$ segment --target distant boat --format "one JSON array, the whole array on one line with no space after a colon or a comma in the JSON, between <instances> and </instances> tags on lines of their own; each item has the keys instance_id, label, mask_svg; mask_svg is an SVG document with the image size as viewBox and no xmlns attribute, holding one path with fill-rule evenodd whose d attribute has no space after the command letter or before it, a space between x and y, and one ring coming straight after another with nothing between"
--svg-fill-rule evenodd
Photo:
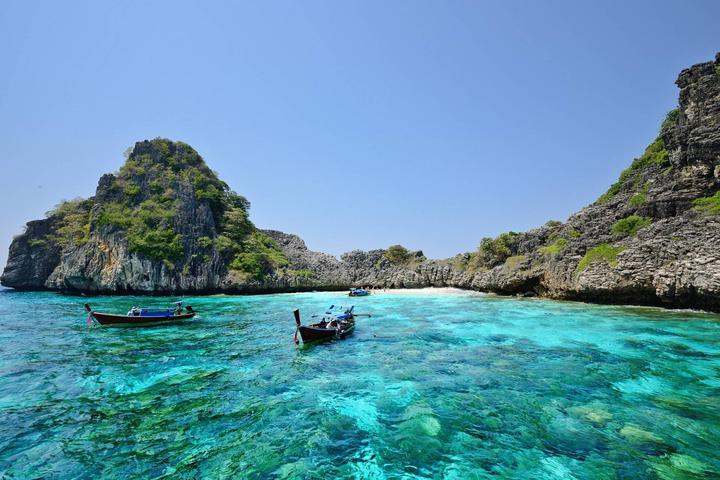
<instances>
[{"instance_id":1,"label":"distant boat","mask_svg":"<svg viewBox=\"0 0 720 480\"><path fill-rule=\"evenodd\" d=\"M115 314L103 313L92 310L89 304L84 305L88 313L88 325L95 321L102 326L107 327L131 327L154 326L172 324L186 321L195 317L196 313L191 306L186 306L184 312L182 306L182 302L177 302L175 308L156 308L134 307L125 315L119 314Z\"/></svg>"},{"instance_id":2,"label":"distant boat","mask_svg":"<svg viewBox=\"0 0 720 480\"><path fill-rule=\"evenodd\" d=\"M298 336L298 332L304 343L306 343L337 338L344 338L353 333L355 326L355 315L353 314L354 306L340 314L332 314L331 311L325 314L313 317L321 319L317 322L312 324L304 325L301 322L299 310L295 309L293 312L296 323L296 330L294 340L296 344L299 343Z\"/></svg>"},{"instance_id":3,"label":"distant boat","mask_svg":"<svg viewBox=\"0 0 720 480\"><path fill-rule=\"evenodd\" d=\"M368 290L361 288L351 288L349 293L348 295L352 297L367 296L371 294Z\"/></svg>"}]
</instances>

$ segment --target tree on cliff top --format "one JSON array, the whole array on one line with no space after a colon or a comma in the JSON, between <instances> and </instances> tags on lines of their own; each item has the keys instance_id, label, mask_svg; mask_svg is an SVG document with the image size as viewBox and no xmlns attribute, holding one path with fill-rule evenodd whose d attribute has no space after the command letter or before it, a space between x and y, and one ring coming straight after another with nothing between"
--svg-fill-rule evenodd
<instances>
[{"instance_id":1,"label":"tree on cliff top","mask_svg":"<svg viewBox=\"0 0 720 480\"><path fill-rule=\"evenodd\" d=\"M402 264L406 263L411 259L411 255L408 249L399 244L390 246L384 253L385 258L387 258L391 263L396 264Z\"/></svg>"}]
</instances>

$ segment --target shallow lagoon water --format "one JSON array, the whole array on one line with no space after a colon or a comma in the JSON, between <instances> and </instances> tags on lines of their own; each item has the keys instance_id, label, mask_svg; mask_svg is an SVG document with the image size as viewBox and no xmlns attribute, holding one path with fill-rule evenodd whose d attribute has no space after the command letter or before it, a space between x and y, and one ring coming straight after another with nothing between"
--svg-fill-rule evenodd
<instances>
[{"instance_id":1,"label":"shallow lagoon water","mask_svg":"<svg viewBox=\"0 0 720 480\"><path fill-rule=\"evenodd\" d=\"M646 308L601 306L530 299L510 299L467 293L379 294L353 300L341 293L315 293L256 296L214 296L185 299L202 314L193 324L143 329L87 329L81 303L88 299L97 310L126 311L131 305L168 303L175 298L94 297L85 299L54 294L1 291L0 306L0 478L364 478L671 479L720 478L720 316ZM374 317L359 319L355 334L346 340L306 347L293 345L292 307L298 306L304 315L320 312L330 304L350 304Z\"/></svg>"}]
</instances>

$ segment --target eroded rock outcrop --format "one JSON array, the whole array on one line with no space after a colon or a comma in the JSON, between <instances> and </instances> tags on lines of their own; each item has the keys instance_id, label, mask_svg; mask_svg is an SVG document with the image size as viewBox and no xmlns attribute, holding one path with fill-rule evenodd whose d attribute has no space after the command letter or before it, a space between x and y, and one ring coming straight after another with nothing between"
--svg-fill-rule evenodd
<instances>
[{"instance_id":1,"label":"eroded rock outcrop","mask_svg":"<svg viewBox=\"0 0 720 480\"><path fill-rule=\"evenodd\" d=\"M95 197L62 206L44 220L29 222L25 232L13 241L7 266L1 278L2 284L17 288L93 292L197 293L218 291L248 293L318 289L339 289L357 285L391 288L450 286L508 294L537 295L563 299L703 308L720 311L720 57L682 71L677 81L680 91L678 109L670 112L657 137L599 200L571 216L566 223L550 222L526 233L509 233L495 239L484 239L479 250L444 260L428 260L419 252L381 250L348 252L339 258L309 250L299 237L281 232L257 230L247 217L248 201L234 193L209 170L197 153L185 144L159 139L137 143L119 174L102 176Z\"/></svg>"}]
</instances>

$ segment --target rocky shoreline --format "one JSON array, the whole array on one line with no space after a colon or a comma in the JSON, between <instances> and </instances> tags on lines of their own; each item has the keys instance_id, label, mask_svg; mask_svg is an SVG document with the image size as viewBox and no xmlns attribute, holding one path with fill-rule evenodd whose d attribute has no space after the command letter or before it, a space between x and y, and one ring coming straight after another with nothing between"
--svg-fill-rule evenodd
<instances>
[{"instance_id":1,"label":"rocky shoreline","mask_svg":"<svg viewBox=\"0 0 720 480\"><path fill-rule=\"evenodd\" d=\"M28 222L25 232L13 240L1 284L20 290L45 290L92 294L244 294L346 289L359 284L379 288L450 287L508 295L523 295L599 303L630 304L720 311L720 53L715 60L684 69L678 77L679 108L669 113L657 137L600 199L562 222L551 222L525 233L508 232L495 239L483 239L479 250L443 260L427 260L421 252L409 252L397 246L384 250L347 252L340 258L309 250L300 237L276 231L256 229L247 218L247 201L230 191L209 169L195 151L185 144L160 139L138 142L121 172L101 177L95 196L58 210L45 219ZM143 219L134 223L124 219L129 216Z\"/></svg>"}]
</instances>

